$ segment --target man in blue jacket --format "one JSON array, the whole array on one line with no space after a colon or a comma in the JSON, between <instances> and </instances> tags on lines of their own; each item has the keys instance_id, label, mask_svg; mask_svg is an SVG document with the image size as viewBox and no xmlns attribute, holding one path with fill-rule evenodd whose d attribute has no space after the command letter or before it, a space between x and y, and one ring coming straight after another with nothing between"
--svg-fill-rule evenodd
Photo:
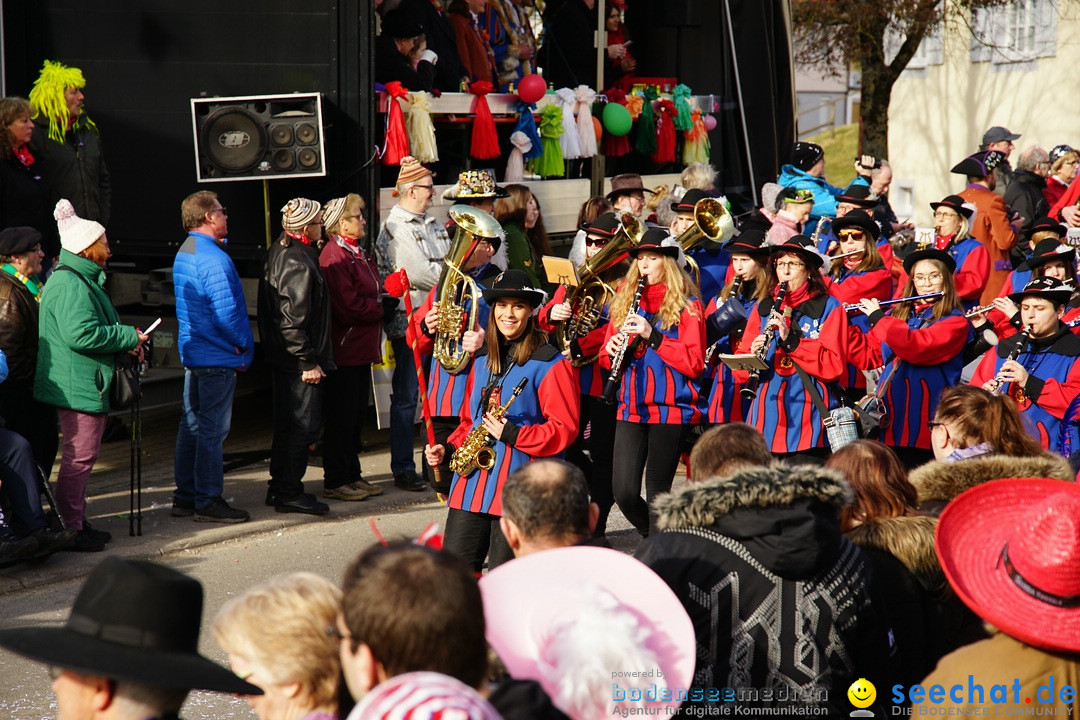
<instances>
[{"instance_id":1,"label":"man in blue jacket","mask_svg":"<svg viewBox=\"0 0 1080 720\"><path fill-rule=\"evenodd\" d=\"M188 236L178 252L172 268L179 328L178 344L185 375L182 415L178 431L174 464L176 486L171 513L173 517L194 517L195 521L235 523L249 520L249 512L229 506L223 497L223 445L229 430L237 371L246 370L252 362L254 342L240 279L232 261L226 252L228 214L214 192L198 191L182 202L182 221Z\"/></svg>"},{"instance_id":2,"label":"man in blue jacket","mask_svg":"<svg viewBox=\"0 0 1080 720\"><path fill-rule=\"evenodd\" d=\"M796 189L807 189L812 191L814 196L814 204L805 227L813 229L821 217L828 217L832 218L836 216L836 196L843 194L843 189L829 184L825 179L825 159L824 150L818 144L807 142L797 142L793 147L790 164L782 165L781 174L777 181L779 185Z\"/></svg>"}]
</instances>

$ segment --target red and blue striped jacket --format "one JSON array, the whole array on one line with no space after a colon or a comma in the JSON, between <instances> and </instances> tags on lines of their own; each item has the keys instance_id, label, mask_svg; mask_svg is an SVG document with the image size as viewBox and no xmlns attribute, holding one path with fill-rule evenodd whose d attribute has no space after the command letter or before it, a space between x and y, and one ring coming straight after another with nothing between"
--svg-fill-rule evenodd
<instances>
[{"instance_id":1,"label":"red and blue striped jacket","mask_svg":"<svg viewBox=\"0 0 1080 720\"><path fill-rule=\"evenodd\" d=\"M595 361L577 368L580 381L580 394L593 397L600 397L609 374L608 370L599 367L599 358ZM607 305L602 310L596 326L591 332L577 340L577 351L584 357L602 354L605 341L607 325L609 321ZM540 310L538 317L539 326L550 334L556 331L558 323L550 319L550 309L566 300L566 285L560 285L556 290L551 301Z\"/></svg>"},{"instance_id":2,"label":"red and blue striped jacket","mask_svg":"<svg viewBox=\"0 0 1080 720\"><path fill-rule=\"evenodd\" d=\"M726 422L741 422L745 413L745 403L740 395L740 389L726 364L720 363L713 368L706 368L705 372L713 375L713 382L708 398L706 409L706 417L710 423L715 424ZM717 343L716 353L730 353L739 344L745 328L745 324L730 335L720 339ZM741 301L748 317L750 317L755 301L749 298L739 300ZM713 298L706 310L706 318L710 317L717 312L717 299Z\"/></svg>"},{"instance_id":3,"label":"red and blue striped jacket","mask_svg":"<svg viewBox=\"0 0 1080 720\"><path fill-rule=\"evenodd\" d=\"M865 298L872 298L881 301L891 299L893 290L892 286L893 280L889 266L884 265L880 268L856 273L849 271L842 272L840 277L834 279L831 275L823 276L829 294L843 304L856 303ZM842 387L864 389L867 381L859 366L850 361L847 365L845 376L841 381ZM855 314L849 317L850 332L867 332L869 327L863 314Z\"/></svg>"},{"instance_id":4,"label":"red and blue striped jacket","mask_svg":"<svg viewBox=\"0 0 1080 720\"><path fill-rule=\"evenodd\" d=\"M468 511L502 515L501 492L507 478L513 472L535 458L561 456L577 435L580 410L576 371L553 345L542 345L523 366L513 365L506 374L499 389L492 393L492 403L505 404L513 390L524 377L528 382L506 413L508 421L503 438L494 442L495 461L491 470L477 469L465 478L455 473L448 500L449 507ZM480 408L483 392L491 378L486 350L482 348L474 357L466 391L467 401L461 406L460 425L449 437L447 452L459 447L471 430L481 424L483 413Z\"/></svg>"},{"instance_id":5,"label":"red and blue striped jacket","mask_svg":"<svg viewBox=\"0 0 1080 720\"><path fill-rule=\"evenodd\" d=\"M979 303L982 292L990 276L990 256L985 247L971 236L959 242L952 242L944 249L954 260L956 264L954 275L955 290L963 305L965 311L976 307ZM899 297L907 281L907 274L901 271L896 283L894 296Z\"/></svg>"}]
</instances>

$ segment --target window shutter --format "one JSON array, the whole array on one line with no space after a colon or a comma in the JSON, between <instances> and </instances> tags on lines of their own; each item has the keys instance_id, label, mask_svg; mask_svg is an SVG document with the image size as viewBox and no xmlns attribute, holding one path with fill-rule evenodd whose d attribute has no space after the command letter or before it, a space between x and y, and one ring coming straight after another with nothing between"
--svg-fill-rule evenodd
<instances>
[{"instance_id":1,"label":"window shutter","mask_svg":"<svg viewBox=\"0 0 1080 720\"><path fill-rule=\"evenodd\" d=\"M1056 46L1058 11L1057 3L1053 0L1036 0L1036 17L1034 57L1052 57L1056 55Z\"/></svg>"},{"instance_id":2,"label":"window shutter","mask_svg":"<svg viewBox=\"0 0 1080 720\"><path fill-rule=\"evenodd\" d=\"M993 10L980 8L973 11L971 22L972 36L970 54L970 62L984 62L990 60L991 54L991 49L987 43L993 42L989 32Z\"/></svg>"}]
</instances>

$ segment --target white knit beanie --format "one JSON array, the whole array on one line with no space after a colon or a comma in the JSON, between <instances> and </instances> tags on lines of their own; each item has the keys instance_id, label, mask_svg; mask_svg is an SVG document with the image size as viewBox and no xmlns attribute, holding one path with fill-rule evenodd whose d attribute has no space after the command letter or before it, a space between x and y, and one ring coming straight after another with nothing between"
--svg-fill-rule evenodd
<instances>
[{"instance_id":1,"label":"white knit beanie","mask_svg":"<svg viewBox=\"0 0 1080 720\"><path fill-rule=\"evenodd\" d=\"M308 225L321 218L322 207L319 202L303 198L293 198L282 209L282 226L285 231L298 232Z\"/></svg>"},{"instance_id":2,"label":"white knit beanie","mask_svg":"<svg viewBox=\"0 0 1080 720\"><path fill-rule=\"evenodd\" d=\"M93 245L105 232L105 228L98 222L81 218L77 215L73 206L67 199L60 199L55 207L54 214L58 227L62 248L74 254L78 254Z\"/></svg>"}]
</instances>

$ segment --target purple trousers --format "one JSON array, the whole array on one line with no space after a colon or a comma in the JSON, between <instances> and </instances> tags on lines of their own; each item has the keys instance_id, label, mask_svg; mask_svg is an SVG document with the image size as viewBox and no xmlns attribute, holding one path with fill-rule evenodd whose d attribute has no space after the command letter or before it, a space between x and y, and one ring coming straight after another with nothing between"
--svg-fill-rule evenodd
<instances>
[{"instance_id":1,"label":"purple trousers","mask_svg":"<svg viewBox=\"0 0 1080 720\"><path fill-rule=\"evenodd\" d=\"M86 487L93 467L98 457L102 438L106 427L107 415L87 413L58 407L59 422L63 438L61 459L55 496L59 513L67 528L82 530L86 516Z\"/></svg>"}]
</instances>

